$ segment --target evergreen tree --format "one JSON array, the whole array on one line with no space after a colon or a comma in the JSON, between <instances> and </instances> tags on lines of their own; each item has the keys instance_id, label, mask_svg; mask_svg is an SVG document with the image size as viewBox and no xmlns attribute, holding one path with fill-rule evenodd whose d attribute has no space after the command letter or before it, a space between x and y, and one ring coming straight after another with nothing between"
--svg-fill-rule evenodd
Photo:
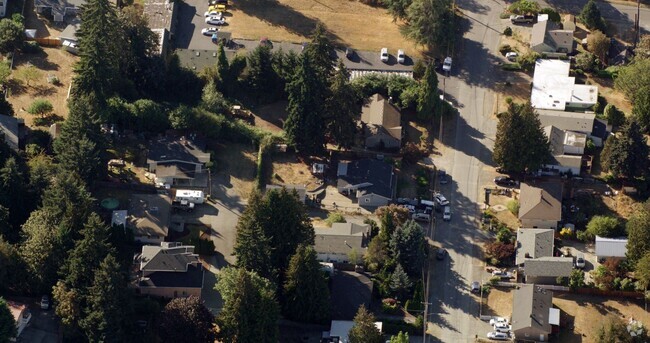
<instances>
[{"instance_id":1,"label":"evergreen tree","mask_svg":"<svg viewBox=\"0 0 650 343\"><path fill-rule=\"evenodd\" d=\"M54 213L48 209L40 209L31 213L30 217L23 226L23 231L26 239L20 247L19 252L22 259L25 263L25 268L30 280L29 284L30 290L34 293L47 293L57 280L57 273L64 259L64 250L59 238L61 234L58 230L56 226L60 219L56 217Z\"/></svg>"},{"instance_id":2,"label":"evergreen tree","mask_svg":"<svg viewBox=\"0 0 650 343\"><path fill-rule=\"evenodd\" d=\"M16 336L17 332L16 323L7 303L4 298L0 297L0 342L4 343L9 341Z\"/></svg>"},{"instance_id":3,"label":"evergreen tree","mask_svg":"<svg viewBox=\"0 0 650 343\"><path fill-rule=\"evenodd\" d=\"M79 61L75 67L75 74L73 91L74 95L85 94L93 94L97 96L96 100L101 104L112 95L115 89L117 79L120 75L118 65L119 58L121 54L120 50L122 46L118 20L115 9L109 0L88 0L81 8L80 15L81 25L76 34L79 41Z\"/></svg>"},{"instance_id":4,"label":"evergreen tree","mask_svg":"<svg viewBox=\"0 0 650 343\"><path fill-rule=\"evenodd\" d=\"M217 59L217 64L216 69L217 73L216 77L217 77L216 83L218 86L218 90L226 95L231 94L234 84L237 80L238 75L232 75L234 74L231 70L230 64L226 56L225 49L223 44L219 44Z\"/></svg>"},{"instance_id":5,"label":"evergreen tree","mask_svg":"<svg viewBox=\"0 0 650 343\"><path fill-rule=\"evenodd\" d=\"M217 324L219 328L218 336L221 341L227 343L275 343L278 339L278 328L277 323L279 316L279 307L275 299L274 286L266 279L253 272L238 268L229 267L222 270L219 275L215 288L220 294L224 302L223 307L217 318Z\"/></svg>"},{"instance_id":6,"label":"evergreen tree","mask_svg":"<svg viewBox=\"0 0 650 343\"><path fill-rule=\"evenodd\" d=\"M502 167L511 172L535 171L549 159L550 155L549 143L538 116L534 109L529 103L523 104L519 104L511 103L507 112L500 113L498 117L497 131L493 154L493 160L498 166ZM527 153L522 154L523 150Z\"/></svg>"},{"instance_id":7,"label":"evergreen tree","mask_svg":"<svg viewBox=\"0 0 650 343\"><path fill-rule=\"evenodd\" d=\"M403 20L407 18L407 9L411 4L413 0L387 0L383 1L392 17L394 22L398 19Z\"/></svg>"},{"instance_id":8,"label":"evergreen tree","mask_svg":"<svg viewBox=\"0 0 650 343\"><path fill-rule=\"evenodd\" d=\"M423 121L431 119L435 112L435 108L438 103L438 82L437 75L435 71L435 67L433 63L429 63L425 71L424 77L420 82L420 88L418 96L417 106L418 118Z\"/></svg>"},{"instance_id":9,"label":"evergreen tree","mask_svg":"<svg viewBox=\"0 0 650 343\"><path fill-rule=\"evenodd\" d=\"M0 235L0 292L5 292L11 290L18 290L17 284L24 281L24 276L21 272L22 268L18 254L15 246L6 241L2 235Z\"/></svg>"},{"instance_id":10,"label":"evergreen tree","mask_svg":"<svg viewBox=\"0 0 650 343\"><path fill-rule=\"evenodd\" d=\"M161 318L159 326L159 336L162 342L168 342L172 343L183 342L210 343L215 342L215 331L213 327L213 316L200 298L193 296L186 298L176 298L172 300L166 305L161 314Z\"/></svg>"},{"instance_id":11,"label":"evergreen tree","mask_svg":"<svg viewBox=\"0 0 650 343\"><path fill-rule=\"evenodd\" d=\"M104 142L100 132L96 117L97 109L94 96L76 98L70 104L70 112L68 117L62 126L60 134L54 142L54 150L61 169L68 173L73 173L80 176L85 182L89 184L95 179L104 175L106 169L101 159L101 152L104 145Z\"/></svg>"},{"instance_id":12,"label":"evergreen tree","mask_svg":"<svg viewBox=\"0 0 650 343\"><path fill-rule=\"evenodd\" d=\"M126 282L120 266L114 256L109 254L100 264L95 273L92 285L88 291L88 295L87 300L88 306L84 312L85 315L81 322L81 326L84 331L89 342L122 342L127 338L126 334L130 317L130 311L131 307L129 303L128 292Z\"/></svg>"},{"instance_id":13,"label":"evergreen tree","mask_svg":"<svg viewBox=\"0 0 650 343\"><path fill-rule=\"evenodd\" d=\"M401 27L402 34L406 37L430 49L435 48L439 51L445 51L452 43L456 34L456 19L451 0L414 0L412 4L406 9L407 23Z\"/></svg>"},{"instance_id":14,"label":"evergreen tree","mask_svg":"<svg viewBox=\"0 0 650 343\"><path fill-rule=\"evenodd\" d=\"M286 136L290 144L294 145L299 152L306 154L313 154L322 152L324 145L323 100L325 97L325 87L318 79L317 74L313 68L312 63L308 54L303 54L301 58L301 62L292 81L287 86L287 90L289 101L287 109L288 116L284 126Z\"/></svg>"},{"instance_id":15,"label":"evergreen tree","mask_svg":"<svg viewBox=\"0 0 650 343\"><path fill-rule=\"evenodd\" d=\"M350 343L383 343L384 341L380 331L375 325L375 319L374 315L366 310L365 305L362 304L354 318L354 325L350 330L348 335Z\"/></svg>"},{"instance_id":16,"label":"evergreen tree","mask_svg":"<svg viewBox=\"0 0 650 343\"><path fill-rule=\"evenodd\" d=\"M395 335L391 336L390 341L390 343L409 343L409 334L406 332L399 331L398 335Z\"/></svg>"},{"instance_id":17,"label":"evergreen tree","mask_svg":"<svg viewBox=\"0 0 650 343\"><path fill-rule=\"evenodd\" d=\"M272 56L270 47L267 45L258 45L248 56L248 76L247 78L250 89L256 100L262 103L273 102L282 91L281 89L277 89L278 79L272 64Z\"/></svg>"},{"instance_id":18,"label":"evergreen tree","mask_svg":"<svg viewBox=\"0 0 650 343\"><path fill-rule=\"evenodd\" d=\"M0 206L4 206L8 211L8 215L6 219L11 226L12 230L5 232L5 237L11 242L17 242L18 236L20 226L26 219L29 215L29 213L32 208L28 191L27 193L26 180L23 170L24 166L19 165L19 160L13 157L8 157L0 170Z\"/></svg>"},{"instance_id":19,"label":"evergreen tree","mask_svg":"<svg viewBox=\"0 0 650 343\"><path fill-rule=\"evenodd\" d=\"M630 121L621 128L620 134L616 138L612 137L606 141L606 146L601 157L603 165L613 175L618 178L626 178L631 179L637 177L646 176L648 169L648 147L639 125L634 121Z\"/></svg>"},{"instance_id":20,"label":"evergreen tree","mask_svg":"<svg viewBox=\"0 0 650 343\"><path fill-rule=\"evenodd\" d=\"M409 220L397 229L393 234L391 238L390 244L393 254L404 268L408 275L412 276L416 276L420 275L422 268L427 257L427 244L424 232L421 226L413 220Z\"/></svg>"},{"instance_id":21,"label":"evergreen tree","mask_svg":"<svg viewBox=\"0 0 650 343\"><path fill-rule=\"evenodd\" d=\"M628 261L632 265L647 253L650 252L650 203L648 202L638 206L632 214L626 224L626 229L628 237L628 240L626 256Z\"/></svg>"},{"instance_id":22,"label":"evergreen tree","mask_svg":"<svg viewBox=\"0 0 650 343\"><path fill-rule=\"evenodd\" d=\"M582 10L579 16L580 20L590 29L596 29L602 31L606 30L606 26L599 9L594 0L589 0L585 5Z\"/></svg>"},{"instance_id":23,"label":"evergreen tree","mask_svg":"<svg viewBox=\"0 0 650 343\"><path fill-rule=\"evenodd\" d=\"M412 283L403 268L401 264L398 263L396 268L392 275L391 274L390 285L391 291L394 293L397 300L403 301L410 289L412 285Z\"/></svg>"},{"instance_id":24,"label":"evergreen tree","mask_svg":"<svg viewBox=\"0 0 650 343\"><path fill-rule=\"evenodd\" d=\"M326 87L333 70L335 58L333 47L331 42L327 35L326 29L322 23L318 22L313 33L312 32L311 42L305 47L304 54L308 56L316 73L319 77L321 83Z\"/></svg>"},{"instance_id":25,"label":"evergreen tree","mask_svg":"<svg viewBox=\"0 0 650 343\"><path fill-rule=\"evenodd\" d=\"M92 211L94 199L80 179L73 175L66 175L60 172L51 182L51 186L44 192L42 200L42 208L52 213L57 220L52 222L53 224L64 223L65 234L70 237L65 239L67 243L80 238L79 233L86 222ZM68 248L72 248L71 244Z\"/></svg>"},{"instance_id":26,"label":"evergreen tree","mask_svg":"<svg viewBox=\"0 0 650 343\"><path fill-rule=\"evenodd\" d=\"M645 86L637 90L634 96L634 104L632 110L632 117L642 126L644 131L646 132L650 131L650 84L649 86ZM650 63L647 64L650 66Z\"/></svg>"},{"instance_id":27,"label":"evergreen tree","mask_svg":"<svg viewBox=\"0 0 650 343\"><path fill-rule=\"evenodd\" d=\"M335 141L340 147L349 148L353 145L356 131L356 120L360 115L361 109L357 101L358 97L355 90L349 82L349 74L342 61L339 61L337 70L333 76L329 98L326 102L327 110L326 109L327 116L326 121L328 136Z\"/></svg>"},{"instance_id":28,"label":"evergreen tree","mask_svg":"<svg viewBox=\"0 0 650 343\"><path fill-rule=\"evenodd\" d=\"M292 257L290 261L284 286L284 311L286 318L300 322L317 323L327 323L329 319L329 291L326 278L317 259L316 252L312 246L300 245Z\"/></svg>"},{"instance_id":29,"label":"evergreen tree","mask_svg":"<svg viewBox=\"0 0 650 343\"><path fill-rule=\"evenodd\" d=\"M264 196L254 193L249 200L248 205L242 214L237 225L237 237L234 250L238 266L258 273L262 276L274 281L280 279L278 285L282 285L282 281L291 257L295 252L297 247L302 244L314 244L314 230L303 204L299 201L295 192L290 193L285 188L268 192Z\"/></svg>"}]
</instances>

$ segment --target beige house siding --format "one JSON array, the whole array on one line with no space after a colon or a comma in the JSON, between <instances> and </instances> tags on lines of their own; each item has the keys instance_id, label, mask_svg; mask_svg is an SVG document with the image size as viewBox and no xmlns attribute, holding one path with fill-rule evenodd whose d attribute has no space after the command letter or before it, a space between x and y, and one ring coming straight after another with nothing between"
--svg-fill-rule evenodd
<instances>
[{"instance_id":1,"label":"beige house siding","mask_svg":"<svg viewBox=\"0 0 650 343\"><path fill-rule=\"evenodd\" d=\"M522 227L529 228L541 228L556 229L557 227L557 221L552 220L534 219L521 219L521 223Z\"/></svg>"}]
</instances>

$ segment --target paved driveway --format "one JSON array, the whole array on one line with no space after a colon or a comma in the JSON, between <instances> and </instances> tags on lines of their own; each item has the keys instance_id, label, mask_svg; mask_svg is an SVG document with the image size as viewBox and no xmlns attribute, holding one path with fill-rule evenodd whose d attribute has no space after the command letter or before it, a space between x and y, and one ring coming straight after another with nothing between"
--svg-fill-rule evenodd
<instances>
[{"instance_id":1,"label":"paved driveway","mask_svg":"<svg viewBox=\"0 0 650 343\"><path fill-rule=\"evenodd\" d=\"M54 343L59 342L58 338L59 326L58 321L55 316L54 309L51 309L46 311L40 309L39 299L29 299L29 307L32 314L32 318L27 328L25 328L20 337L20 342L31 343Z\"/></svg>"}]
</instances>

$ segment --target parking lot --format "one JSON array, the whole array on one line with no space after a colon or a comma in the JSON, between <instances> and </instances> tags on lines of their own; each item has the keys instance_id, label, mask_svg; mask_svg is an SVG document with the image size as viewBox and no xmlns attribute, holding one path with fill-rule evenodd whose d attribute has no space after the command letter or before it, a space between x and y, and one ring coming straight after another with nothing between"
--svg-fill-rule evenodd
<instances>
[{"instance_id":1,"label":"parking lot","mask_svg":"<svg viewBox=\"0 0 650 343\"><path fill-rule=\"evenodd\" d=\"M216 50L217 46L211 41L211 37L203 35L200 31L204 28L215 26L213 25L206 24L204 14L208 8L208 0L186 0L178 4L178 10L176 30L174 38L176 48L185 49L210 50ZM226 25L222 26L216 26L227 31L227 23L232 16L231 13L225 12L224 16L226 19Z\"/></svg>"}]
</instances>

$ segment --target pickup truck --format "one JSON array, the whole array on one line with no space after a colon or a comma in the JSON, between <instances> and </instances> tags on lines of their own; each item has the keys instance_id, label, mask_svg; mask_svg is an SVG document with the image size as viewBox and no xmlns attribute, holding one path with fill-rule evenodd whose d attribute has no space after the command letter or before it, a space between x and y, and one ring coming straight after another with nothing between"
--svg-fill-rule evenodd
<instances>
[{"instance_id":1,"label":"pickup truck","mask_svg":"<svg viewBox=\"0 0 650 343\"><path fill-rule=\"evenodd\" d=\"M515 24L516 23L535 23L536 21L536 16L532 15L511 15L510 18L511 23Z\"/></svg>"},{"instance_id":2,"label":"pickup truck","mask_svg":"<svg viewBox=\"0 0 650 343\"><path fill-rule=\"evenodd\" d=\"M186 200L173 200L172 203L172 212L176 212L180 210L188 212L192 212L195 208L195 204Z\"/></svg>"}]
</instances>

